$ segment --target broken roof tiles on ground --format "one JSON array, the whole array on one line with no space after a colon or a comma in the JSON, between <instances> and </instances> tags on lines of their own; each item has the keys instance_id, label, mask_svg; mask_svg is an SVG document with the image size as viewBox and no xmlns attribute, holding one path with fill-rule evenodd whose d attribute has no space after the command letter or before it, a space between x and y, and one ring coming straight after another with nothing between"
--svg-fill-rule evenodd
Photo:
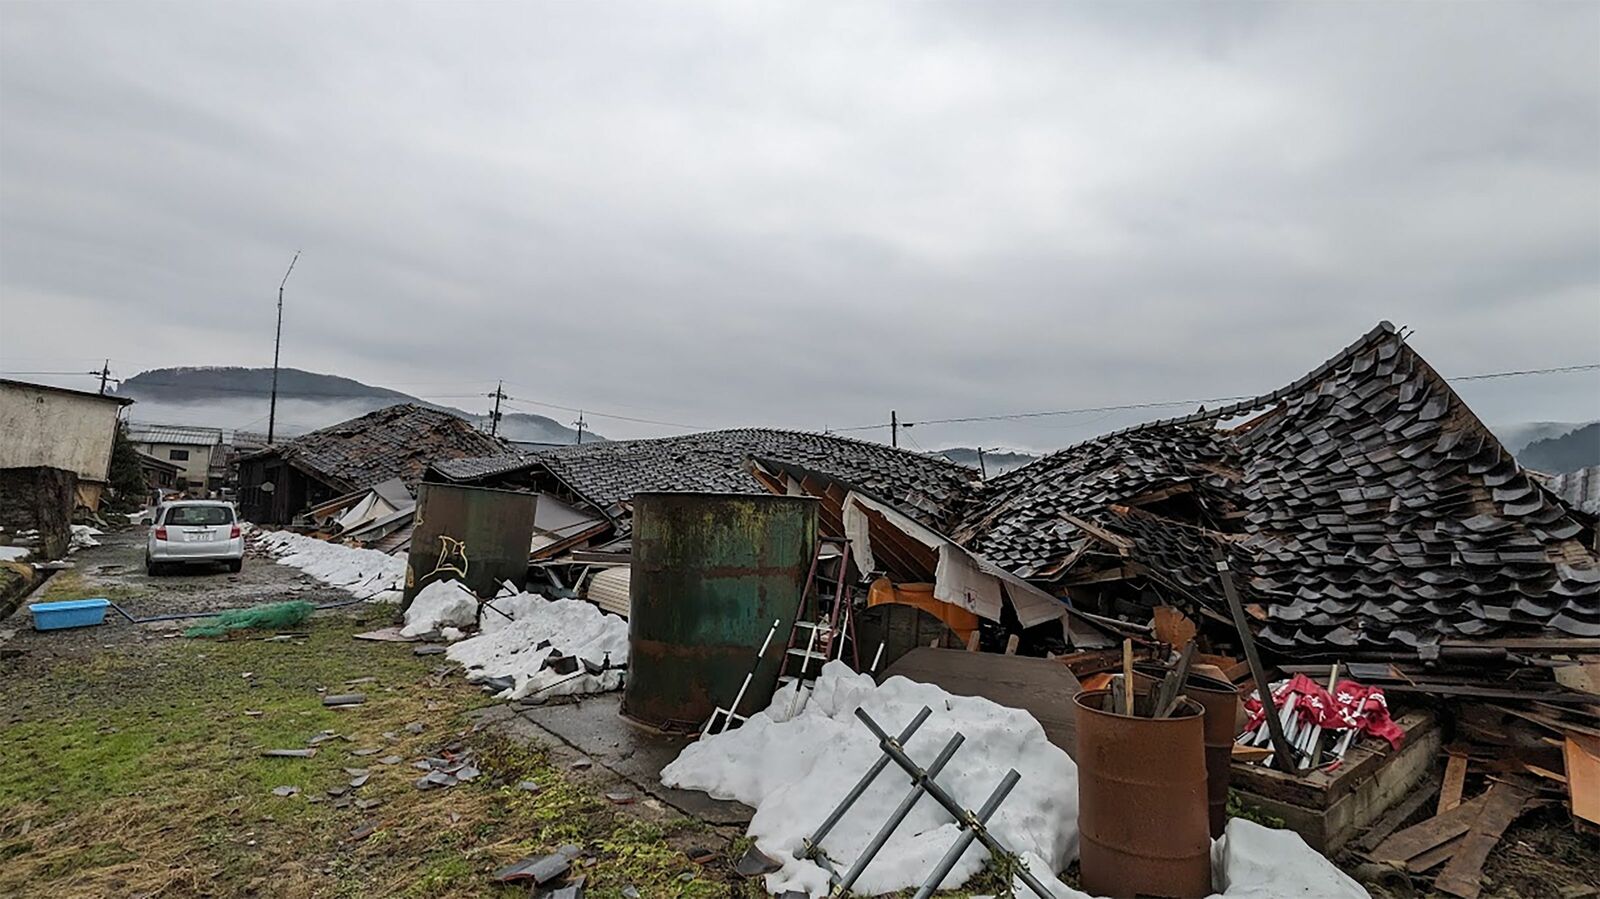
<instances>
[{"instance_id":1,"label":"broken roof tiles on ground","mask_svg":"<svg viewBox=\"0 0 1600 899\"><path fill-rule=\"evenodd\" d=\"M1264 641L1278 648L1335 652L1356 647L1393 648L1454 638L1545 635L1600 636L1600 564L1592 547L1592 519L1573 510L1520 466L1445 382L1403 340L1392 325L1385 323L1290 387L1244 403L1118 432L1070 448L987 483L954 534L970 548L1022 576L1068 586L1142 577L1189 600L1214 605L1220 593L1210 552L1222 546L1241 576L1247 600L1265 608ZM1248 415L1255 417L1227 431L1217 427Z\"/></svg>"},{"instance_id":2,"label":"broken roof tiles on ground","mask_svg":"<svg viewBox=\"0 0 1600 899\"><path fill-rule=\"evenodd\" d=\"M891 502L928 525L938 527L952 522L975 478L974 471L951 462L866 441L814 433L752 428L697 433L683 436L577 445L527 453L435 463L433 470L452 481L472 481L539 467L580 497L615 516L635 493L661 490L759 494L768 492L749 471L750 460L822 475Z\"/></svg>"},{"instance_id":3,"label":"broken roof tiles on ground","mask_svg":"<svg viewBox=\"0 0 1600 899\"><path fill-rule=\"evenodd\" d=\"M295 467L342 490L357 491L396 478L409 485L417 483L430 462L499 453L505 447L500 441L476 430L471 424L450 413L413 404L398 404L295 438L246 458L256 458L276 454Z\"/></svg>"}]
</instances>

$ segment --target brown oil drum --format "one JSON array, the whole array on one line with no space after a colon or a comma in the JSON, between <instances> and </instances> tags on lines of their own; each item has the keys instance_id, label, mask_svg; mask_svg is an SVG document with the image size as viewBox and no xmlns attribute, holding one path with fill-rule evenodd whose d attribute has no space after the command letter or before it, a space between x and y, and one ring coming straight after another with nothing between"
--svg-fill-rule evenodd
<instances>
[{"instance_id":1,"label":"brown oil drum","mask_svg":"<svg viewBox=\"0 0 1600 899\"><path fill-rule=\"evenodd\" d=\"M1101 710L1109 704L1109 691L1099 690L1076 696L1081 890L1096 896L1125 897L1142 896L1200 899L1212 892L1206 796L1203 707L1188 699L1171 718L1157 719L1118 715Z\"/></svg>"},{"instance_id":2,"label":"brown oil drum","mask_svg":"<svg viewBox=\"0 0 1600 899\"><path fill-rule=\"evenodd\" d=\"M1224 833L1227 818L1226 809L1231 773L1233 740L1237 736L1238 692L1232 683L1207 675L1190 673L1185 683L1184 694L1204 707L1205 757L1207 773L1209 831L1213 840ZM1153 663L1140 663L1135 666L1135 688L1143 690L1165 673L1165 669Z\"/></svg>"}]
</instances>

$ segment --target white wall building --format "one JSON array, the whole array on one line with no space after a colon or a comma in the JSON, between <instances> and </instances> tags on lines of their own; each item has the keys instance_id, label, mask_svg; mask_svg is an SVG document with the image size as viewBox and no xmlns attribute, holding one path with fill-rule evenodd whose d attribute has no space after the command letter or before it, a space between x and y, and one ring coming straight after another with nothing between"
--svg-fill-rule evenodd
<instances>
[{"instance_id":1,"label":"white wall building","mask_svg":"<svg viewBox=\"0 0 1600 899\"><path fill-rule=\"evenodd\" d=\"M78 478L78 504L96 510L109 475L112 448L121 408L134 402L130 399L46 385L0 379L0 469L46 467L72 471Z\"/></svg>"}]
</instances>

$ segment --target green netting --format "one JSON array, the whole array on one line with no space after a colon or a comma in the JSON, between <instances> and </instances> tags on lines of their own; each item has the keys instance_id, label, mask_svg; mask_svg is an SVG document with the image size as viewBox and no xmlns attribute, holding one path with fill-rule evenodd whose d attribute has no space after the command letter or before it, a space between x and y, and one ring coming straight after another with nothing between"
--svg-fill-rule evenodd
<instances>
[{"instance_id":1,"label":"green netting","mask_svg":"<svg viewBox=\"0 0 1600 899\"><path fill-rule=\"evenodd\" d=\"M292 601L227 611L186 630L185 637L217 637L234 630L253 629L286 629L295 627L307 621L315 609L314 604L304 601Z\"/></svg>"}]
</instances>

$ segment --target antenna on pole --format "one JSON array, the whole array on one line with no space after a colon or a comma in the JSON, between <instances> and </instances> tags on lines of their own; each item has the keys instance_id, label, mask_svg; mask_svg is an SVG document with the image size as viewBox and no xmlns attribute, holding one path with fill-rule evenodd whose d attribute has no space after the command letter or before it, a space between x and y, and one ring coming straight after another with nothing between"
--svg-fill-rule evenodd
<instances>
[{"instance_id":1,"label":"antenna on pole","mask_svg":"<svg viewBox=\"0 0 1600 899\"><path fill-rule=\"evenodd\" d=\"M897 412L892 410L891 413L891 420L890 424L891 430L891 446L897 448L898 446L898 434L899 424L897 416Z\"/></svg>"},{"instance_id":2,"label":"antenna on pole","mask_svg":"<svg viewBox=\"0 0 1600 899\"><path fill-rule=\"evenodd\" d=\"M495 392L486 395L495 400L494 408L491 414L491 436L497 436L498 425L502 417L500 409L502 400L507 398L503 391L503 381L499 381Z\"/></svg>"},{"instance_id":3,"label":"antenna on pole","mask_svg":"<svg viewBox=\"0 0 1600 899\"><path fill-rule=\"evenodd\" d=\"M269 422L266 443L270 446L273 442L275 430L275 413L278 383L284 287L300 254L297 250L280 284L277 307L277 321L274 350L274 356L269 413Z\"/></svg>"}]
</instances>

